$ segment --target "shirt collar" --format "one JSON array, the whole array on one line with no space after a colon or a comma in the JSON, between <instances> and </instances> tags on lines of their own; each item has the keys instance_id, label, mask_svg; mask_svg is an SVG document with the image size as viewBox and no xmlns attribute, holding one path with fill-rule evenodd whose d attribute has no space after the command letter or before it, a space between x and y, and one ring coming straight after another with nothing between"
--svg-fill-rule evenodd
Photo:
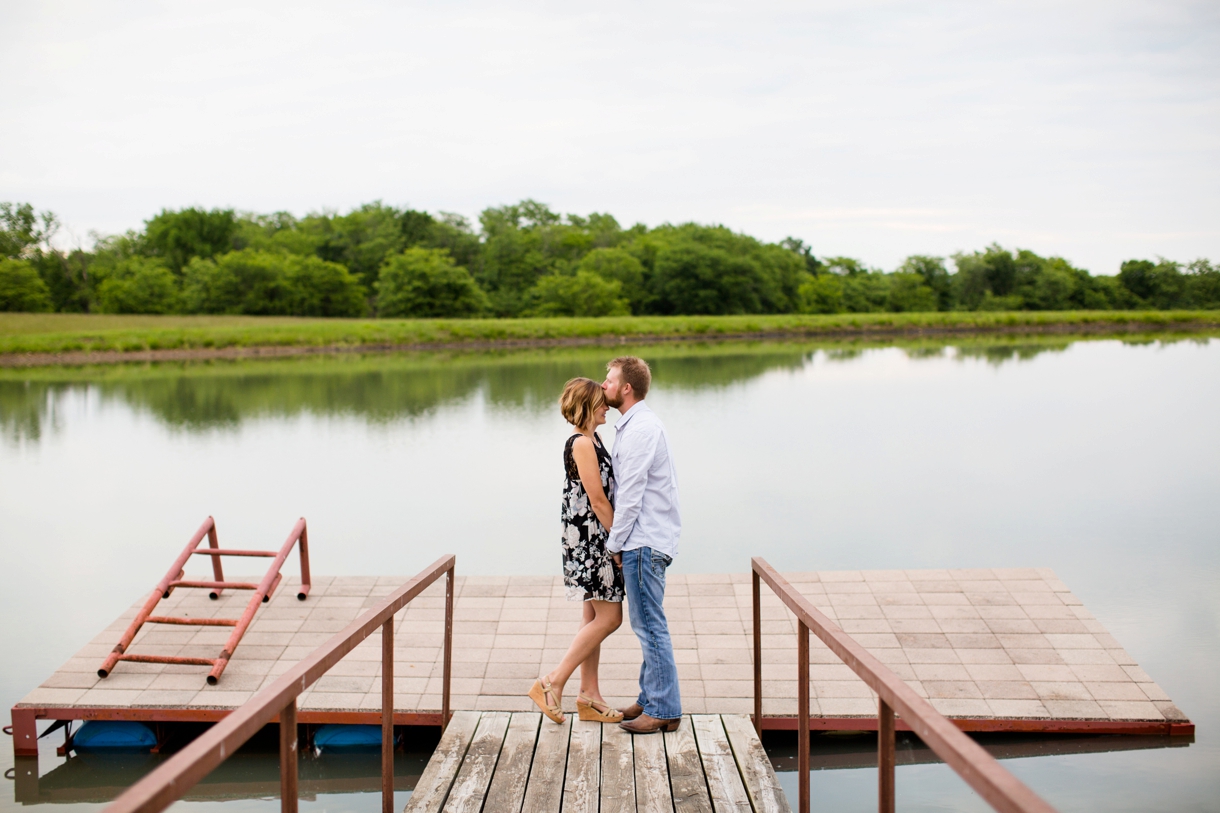
<instances>
[{"instance_id":1,"label":"shirt collar","mask_svg":"<svg viewBox=\"0 0 1220 813\"><path fill-rule=\"evenodd\" d=\"M621 430L634 415L642 411L650 411L645 402L642 399L635 404L616 421L615 427L616 431Z\"/></svg>"}]
</instances>

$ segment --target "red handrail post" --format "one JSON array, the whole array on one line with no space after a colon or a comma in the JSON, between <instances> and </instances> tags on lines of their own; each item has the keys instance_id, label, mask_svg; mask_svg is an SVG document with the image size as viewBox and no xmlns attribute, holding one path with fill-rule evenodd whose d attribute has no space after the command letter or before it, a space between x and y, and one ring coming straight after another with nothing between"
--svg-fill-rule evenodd
<instances>
[{"instance_id":1,"label":"red handrail post","mask_svg":"<svg viewBox=\"0 0 1220 813\"><path fill-rule=\"evenodd\" d=\"M447 572L446 583L446 602L443 665L442 710L441 720L442 730L448 725L450 714L450 693L452 650L453 616L455 584L455 562L450 565Z\"/></svg>"},{"instance_id":2,"label":"red handrail post","mask_svg":"<svg viewBox=\"0 0 1220 813\"><path fill-rule=\"evenodd\" d=\"M753 654L754 668L753 672L754 682L754 725L757 733L761 739L763 717L762 700L761 607L760 576L752 570Z\"/></svg>"},{"instance_id":3,"label":"red handrail post","mask_svg":"<svg viewBox=\"0 0 1220 813\"><path fill-rule=\"evenodd\" d=\"M895 714L884 699L879 698L878 741L878 785L879 813L894 813L895 809Z\"/></svg>"},{"instance_id":4,"label":"red handrail post","mask_svg":"<svg viewBox=\"0 0 1220 813\"><path fill-rule=\"evenodd\" d=\"M810 724L809 693L809 627L801 620L798 625L797 649L798 665L798 758L799 788L799 813L810 813Z\"/></svg>"},{"instance_id":5,"label":"red handrail post","mask_svg":"<svg viewBox=\"0 0 1220 813\"><path fill-rule=\"evenodd\" d=\"M304 517L302 517L298 551L301 574L301 584L297 596L299 600L305 600L309 594L311 583L308 549L308 535Z\"/></svg>"},{"instance_id":6,"label":"red handrail post","mask_svg":"<svg viewBox=\"0 0 1220 813\"><path fill-rule=\"evenodd\" d=\"M225 582L222 568L221 557L217 555L211 556L213 572L215 581L220 582ZM219 548L218 535L213 517L209 517L212 523L207 535L209 547L214 550ZM209 593L211 599L218 599L223 589L224 588L217 588Z\"/></svg>"},{"instance_id":7,"label":"red handrail post","mask_svg":"<svg viewBox=\"0 0 1220 813\"><path fill-rule=\"evenodd\" d=\"M298 813L298 755L297 702L294 696L279 713L280 741L281 795L281 813Z\"/></svg>"},{"instance_id":8,"label":"red handrail post","mask_svg":"<svg viewBox=\"0 0 1220 813\"><path fill-rule=\"evenodd\" d=\"M392 616L382 626L382 809L382 813L394 813L394 674L393 669L394 647L394 617Z\"/></svg>"}]
</instances>

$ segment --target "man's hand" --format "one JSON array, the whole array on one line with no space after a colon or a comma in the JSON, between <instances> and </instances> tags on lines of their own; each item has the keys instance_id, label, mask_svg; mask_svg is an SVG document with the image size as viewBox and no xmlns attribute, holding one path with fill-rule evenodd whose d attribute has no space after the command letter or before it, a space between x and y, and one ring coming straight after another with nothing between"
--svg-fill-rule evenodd
<instances>
[{"instance_id":1,"label":"man's hand","mask_svg":"<svg viewBox=\"0 0 1220 813\"><path fill-rule=\"evenodd\" d=\"M612 557L615 564L621 571L622 568L622 556L621 552L612 553Z\"/></svg>"}]
</instances>

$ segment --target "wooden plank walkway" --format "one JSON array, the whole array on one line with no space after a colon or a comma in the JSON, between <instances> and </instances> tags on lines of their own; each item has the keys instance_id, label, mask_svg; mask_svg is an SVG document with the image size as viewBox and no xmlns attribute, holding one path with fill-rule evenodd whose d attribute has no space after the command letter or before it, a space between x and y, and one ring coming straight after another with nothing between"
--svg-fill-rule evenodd
<instances>
[{"instance_id":1,"label":"wooden plank walkway","mask_svg":"<svg viewBox=\"0 0 1220 813\"><path fill-rule=\"evenodd\" d=\"M405 813L623 813L672 811L678 813L785 813L791 809L749 719L740 715L686 715L677 731L660 735L634 736L613 725L579 721L571 714L562 726L544 720L538 712L492 712L464 711L456 712L406 806Z\"/></svg>"}]
</instances>

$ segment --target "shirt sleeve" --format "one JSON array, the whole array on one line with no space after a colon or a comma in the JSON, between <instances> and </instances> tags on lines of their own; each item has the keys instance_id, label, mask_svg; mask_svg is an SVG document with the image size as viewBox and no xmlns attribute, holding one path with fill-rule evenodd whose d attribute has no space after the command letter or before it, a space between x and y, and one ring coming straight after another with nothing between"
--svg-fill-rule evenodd
<instances>
[{"instance_id":1,"label":"shirt sleeve","mask_svg":"<svg viewBox=\"0 0 1220 813\"><path fill-rule=\"evenodd\" d=\"M639 426L627 437L619 455L619 468L615 470L616 486L615 512L613 526L605 548L611 553L621 552L639 516L648 480L648 475L660 435L654 426Z\"/></svg>"}]
</instances>

